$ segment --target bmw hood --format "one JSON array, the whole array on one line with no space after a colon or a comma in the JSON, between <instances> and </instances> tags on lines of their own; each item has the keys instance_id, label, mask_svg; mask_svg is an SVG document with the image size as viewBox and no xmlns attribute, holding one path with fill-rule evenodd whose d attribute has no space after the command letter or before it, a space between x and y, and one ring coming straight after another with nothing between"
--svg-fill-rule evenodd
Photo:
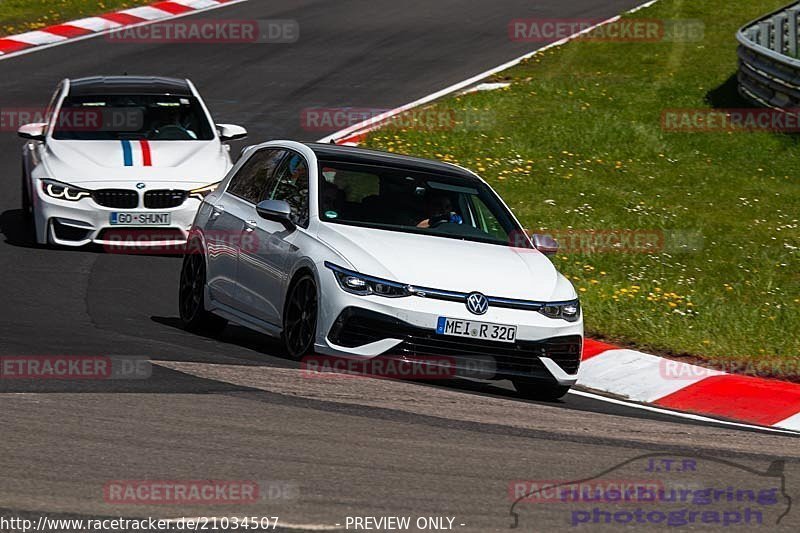
<instances>
[{"instance_id":1,"label":"bmw hood","mask_svg":"<svg viewBox=\"0 0 800 533\"><path fill-rule=\"evenodd\" d=\"M321 223L318 237L351 263L341 265L365 274L419 286L467 293L475 291L492 296L541 301L553 301L575 298L575 292L571 285L555 268L548 258L537 250L516 248L447 238L327 223Z\"/></svg>"},{"instance_id":2,"label":"bmw hood","mask_svg":"<svg viewBox=\"0 0 800 533\"><path fill-rule=\"evenodd\" d=\"M206 184L221 180L231 165L228 148L217 140L205 141L150 141L130 140L86 141L48 139L44 159L49 177L74 184L89 184L93 182L136 181L201 183Z\"/></svg>"}]
</instances>

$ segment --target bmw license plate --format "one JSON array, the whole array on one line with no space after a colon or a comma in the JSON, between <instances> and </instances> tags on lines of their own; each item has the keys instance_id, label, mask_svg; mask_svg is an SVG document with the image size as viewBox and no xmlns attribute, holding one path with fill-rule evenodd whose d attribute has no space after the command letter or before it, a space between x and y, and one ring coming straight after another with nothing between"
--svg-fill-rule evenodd
<instances>
[{"instance_id":1,"label":"bmw license plate","mask_svg":"<svg viewBox=\"0 0 800 533\"><path fill-rule=\"evenodd\" d=\"M112 212L110 215L110 225L117 225L140 226L158 226L169 225L171 222L171 213L149 213L151 212L140 213Z\"/></svg>"},{"instance_id":2,"label":"bmw license plate","mask_svg":"<svg viewBox=\"0 0 800 533\"><path fill-rule=\"evenodd\" d=\"M438 334L472 338L502 342L514 343L516 339L517 326L496 324L443 317L438 317L436 333Z\"/></svg>"}]
</instances>

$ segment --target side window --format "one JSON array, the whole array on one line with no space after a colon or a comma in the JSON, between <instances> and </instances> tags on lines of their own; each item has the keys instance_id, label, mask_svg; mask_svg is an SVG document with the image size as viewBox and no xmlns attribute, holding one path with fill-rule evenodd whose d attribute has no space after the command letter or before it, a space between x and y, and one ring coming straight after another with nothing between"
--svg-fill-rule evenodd
<instances>
[{"instance_id":1,"label":"side window","mask_svg":"<svg viewBox=\"0 0 800 533\"><path fill-rule=\"evenodd\" d=\"M286 201L291 208L293 222L302 227L308 227L309 215L309 179L308 164L303 156L295 152L290 152L287 158L281 165L274 180L270 182L270 188L264 198Z\"/></svg>"},{"instance_id":2,"label":"side window","mask_svg":"<svg viewBox=\"0 0 800 533\"><path fill-rule=\"evenodd\" d=\"M280 149L262 149L251 156L232 178L227 190L230 193L254 204L258 202L266 186L267 182L287 151Z\"/></svg>"}]
</instances>

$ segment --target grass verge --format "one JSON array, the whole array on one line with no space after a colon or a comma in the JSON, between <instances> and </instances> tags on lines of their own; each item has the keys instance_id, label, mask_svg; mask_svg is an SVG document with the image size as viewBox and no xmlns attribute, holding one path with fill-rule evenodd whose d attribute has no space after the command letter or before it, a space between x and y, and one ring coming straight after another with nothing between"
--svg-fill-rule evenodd
<instances>
[{"instance_id":1,"label":"grass verge","mask_svg":"<svg viewBox=\"0 0 800 533\"><path fill-rule=\"evenodd\" d=\"M0 36L6 36L39 29L52 25L92 15L154 3L154 0L104 0L100 1L84 0L3 0L0 4Z\"/></svg>"},{"instance_id":2,"label":"grass verge","mask_svg":"<svg viewBox=\"0 0 800 533\"><path fill-rule=\"evenodd\" d=\"M526 227L563 234L568 230L662 232L667 246L654 253L588 252L584 249L560 254L553 260L581 292L588 334L647 350L719 363L726 370L739 363L743 372L794 379L800 378L800 187L796 170L800 154L799 136L764 132L669 132L662 128L662 110L681 108L732 108L750 106L737 96L735 76L737 68L735 32L744 23L781 6L786 0L753 0L748 2L664 0L629 17L648 19L697 19L705 25L702 38L693 42L603 42L581 39L542 53L492 79L512 83L505 89L450 97L435 103L430 111L457 118L456 127L440 130L415 126L375 131L364 141L367 146L453 162L476 170L498 190ZM478 124L462 117L483 117Z\"/></svg>"}]
</instances>

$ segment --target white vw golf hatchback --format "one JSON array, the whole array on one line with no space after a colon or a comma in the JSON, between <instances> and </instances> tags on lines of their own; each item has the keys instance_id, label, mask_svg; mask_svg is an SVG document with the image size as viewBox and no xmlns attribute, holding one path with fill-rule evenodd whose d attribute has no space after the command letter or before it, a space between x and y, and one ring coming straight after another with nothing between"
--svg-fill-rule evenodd
<instances>
[{"instance_id":1,"label":"white vw golf hatchback","mask_svg":"<svg viewBox=\"0 0 800 533\"><path fill-rule=\"evenodd\" d=\"M181 318L188 329L200 332L220 330L228 320L280 338L290 356L298 358L312 353L361 360L390 356L414 362L440 362L443 356L467 368L474 359L492 362L491 379L511 379L522 395L539 398L560 398L576 381L582 346L583 322L576 291L544 254L555 252L556 244L546 236L528 237L501 198L476 174L449 164L357 148L287 141L275 141L248 148L217 190L205 197L193 226L182 269L179 300Z\"/></svg>"}]
</instances>

